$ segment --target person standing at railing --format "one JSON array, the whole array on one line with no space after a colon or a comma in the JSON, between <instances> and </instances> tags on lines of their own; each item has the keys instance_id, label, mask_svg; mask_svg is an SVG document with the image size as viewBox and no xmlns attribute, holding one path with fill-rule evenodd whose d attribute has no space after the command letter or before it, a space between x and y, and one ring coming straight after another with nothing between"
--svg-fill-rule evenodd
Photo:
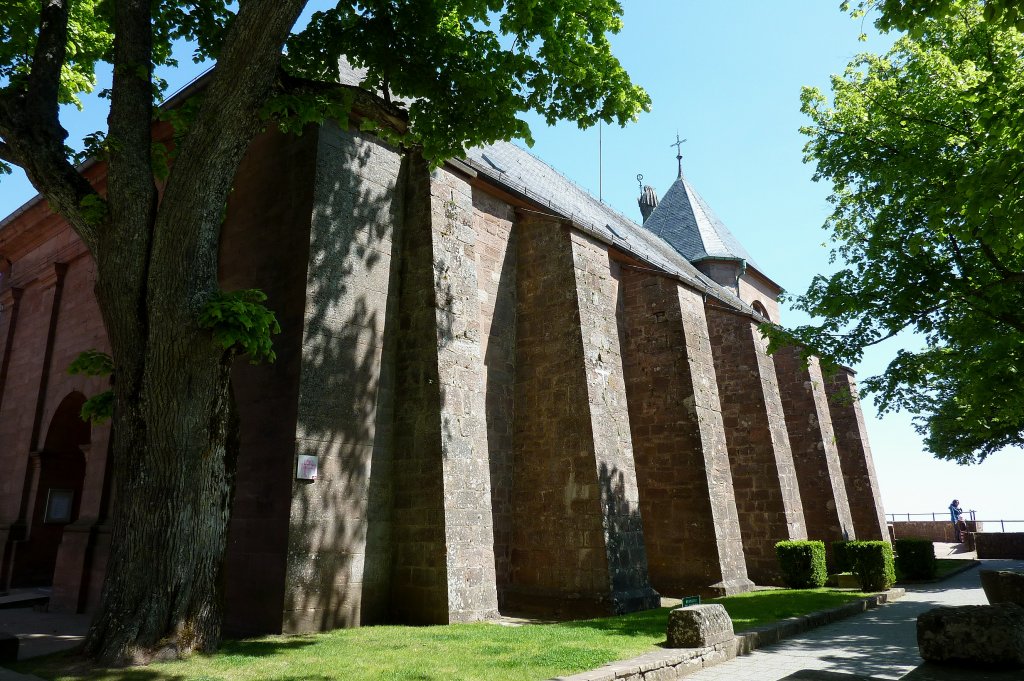
<instances>
[{"instance_id":1,"label":"person standing at railing","mask_svg":"<svg viewBox=\"0 0 1024 681\"><path fill-rule=\"evenodd\" d=\"M963 513L958 499L954 499L949 506L949 510L951 515L951 521L954 527L955 540L958 544L962 542L962 533L961 528L963 521L962 519Z\"/></svg>"}]
</instances>

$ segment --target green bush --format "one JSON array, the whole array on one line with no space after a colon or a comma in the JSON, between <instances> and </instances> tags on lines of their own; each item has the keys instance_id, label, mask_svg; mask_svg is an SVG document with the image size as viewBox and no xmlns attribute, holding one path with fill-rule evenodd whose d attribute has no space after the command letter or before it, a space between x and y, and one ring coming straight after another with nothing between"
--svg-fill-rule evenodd
<instances>
[{"instance_id":1,"label":"green bush","mask_svg":"<svg viewBox=\"0 0 1024 681\"><path fill-rule=\"evenodd\" d=\"M937 578L938 564L935 556L933 542L925 539L908 538L906 539L896 539L894 547L896 558L896 566L902 579L924 580Z\"/></svg>"},{"instance_id":2,"label":"green bush","mask_svg":"<svg viewBox=\"0 0 1024 681\"><path fill-rule=\"evenodd\" d=\"M787 586L794 589L815 588L821 587L826 583L827 575L824 543L820 541L781 541L776 544L776 551L784 581Z\"/></svg>"},{"instance_id":3,"label":"green bush","mask_svg":"<svg viewBox=\"0 0 1024 681\"><path fill-rule=\"evenodd\" d=\"M832 550L833 568L832 572L839 573L852 572L853 568L852 559L848 550L849 541L837 541L832 543Z\"/></svg>"},{"instance_id":4,"label":"green bush","mask_svg":"<svg viewBox=\"0 0 1024 681\"><path fill-rule=\"evenodd\" d=\"M892 587L895 582L895 569L892 545L888 542L882 541L852 541L847 544L847 551L852 560L854 572L860 580L862 591L883 591Z\"/></svg>"}]
</instances>

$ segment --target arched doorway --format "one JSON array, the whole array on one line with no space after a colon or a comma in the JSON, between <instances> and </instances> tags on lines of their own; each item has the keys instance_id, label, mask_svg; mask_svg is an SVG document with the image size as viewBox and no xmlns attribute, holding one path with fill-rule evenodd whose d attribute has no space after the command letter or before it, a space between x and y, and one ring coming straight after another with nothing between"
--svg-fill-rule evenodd
<instances>
[{"instance_id":1,"label":"arched doorway","mask_svg":"<svg viewBox=\"0 0 1024 681\"><path fill-rule=\"evenodd\" d=\"M51 419L42 450L34 454L38 459L39 472L27 538L17 549L11 583L12 587L48 586L52 584L58 549L63 535L64 527L77 519L80 505L86 462L81 446L89 444L91 436L91 426L80 418L80 412L86 398L81 393L72 392L63 399Z\"/></svg>"}]
</instances>

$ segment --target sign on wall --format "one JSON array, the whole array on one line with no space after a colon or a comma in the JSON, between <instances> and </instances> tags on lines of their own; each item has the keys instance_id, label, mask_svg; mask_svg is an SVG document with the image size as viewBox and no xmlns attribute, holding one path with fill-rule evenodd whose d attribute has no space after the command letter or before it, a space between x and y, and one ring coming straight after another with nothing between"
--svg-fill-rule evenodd
<instances>
[{"instance_id":1,"label":"sign on wall","mask_svg":"<svg viewBox=\"0 0 1024 681\"><path fill-rule=\"evenodd\" d=\"M315 455L298 455L296 475L296 479L301 480L314 481L317 479L318 467L318 457Z\"/></svg>"},{"instance_id":2,"label":"sign on wall","mask_svg":"<svg viewBox=\"0 0 1024 681\"><path fill-rule=\"evenodd\" d=\"M44 523L69 523L71 519L74 496L74 491L69 489L57 489L51 488L48 492L44 518Z\"/></svg>"}]
</instances>

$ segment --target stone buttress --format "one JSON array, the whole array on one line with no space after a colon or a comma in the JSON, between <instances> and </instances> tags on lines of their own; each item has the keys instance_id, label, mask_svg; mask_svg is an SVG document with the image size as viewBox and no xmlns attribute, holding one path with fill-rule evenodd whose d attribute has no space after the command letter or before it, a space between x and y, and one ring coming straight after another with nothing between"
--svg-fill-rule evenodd
<instances>
[{"instance_id":1,"label":"stone buttress","mask_svg":"<svg viewBox=\"0 0 1024 681\"><path fill-rule=\"evenodd\" d=\"M443 168L429 173L425 160L411 154L406 196L400 302L394 461L393 556L391 612L398 621L414 623L449 623L490 619L498 616L483 362L472 191L465 181Z\"/></svg>"},{"instance_id":2,"label":"stone buttress","mask_svg":"<svg viewBox=\"0 0 1024 681\"><path fill-rule=\"evenodd\" d=\"M774 360L766 352L767 342L758 331L758 323L748 315L725 307L715 301L707 301L706 310L725 427L725 432L747 567L750 578L759 584L782 584L774 544L781 540L801 540L807 538L800 493L784 416Z\"/></svg>"},{"instance_id":3,"label":"stone buttress","mask_svg":"<svg viewBox=\"0 0 1024 681\"><path fill-rule=\"evenodd\" d=\"M855 380L851 370L842 368L826 379L825 387L829 400L829 408L856 536L861 540L889 540L886 520Z\"/></svg>"},{"instance_id":4,"label":"stone buttress","mask_svg":"<svg viewBox=\"0 0 1024 681\"><path fill-rule=\"evenodd\" d=\"M573 616L608 614L657 607L660 600L649 582L627 410L616 315L617 282L612 275L607 247L562 225L562 221L526 214L517 225L517 315L515 409L515 452L513 478L510 578L506 599L511 610L538 610L552 615Z\"/></svg>"},{"instance_id":5,"label":"stone buttress","mask_svg":"<svg viewBox=\"0 0 1024 681\"><path fill-rule=\"evenodd\" d=\"M785 417L794 461L809 539L823 541L830 557L832 541L857 539L852 519L830 415L824 381L817 357L810 357L806 364L802 358L800 349L791 346L779 349L774 355Z\"/></svg>"},{"instance_id":6,"label":"stone buttress","mask_svg":"<svg viewBox=\"0 0 1024 681\"><path fill-rule=\"evenodd\" d=\"M712 354L702 295L665 276L622 266L625 372L645 539L649 558L652 583L663 595L680 596L696 592L716 597L750 590L753 586L747 575Z\"/></svg>"},{"instance_id":7,"label":"stone buttress","mask_svg":"<svg viewBox=\"0 0 1024 681\"><path fill-rule=\"evenodd\" d=\"M326 124L319 130L302 335L295 454L318 455L318 477L314 482L296 480L294 459L289 474L293 480L286 565L283 631L289 633L388 621L392 555L391 508L393 502L392 459L394 454L395 370L392 358L396 341L401 233L408 171L401 155L368 135Z\"/></svg>"}]
</instances>

